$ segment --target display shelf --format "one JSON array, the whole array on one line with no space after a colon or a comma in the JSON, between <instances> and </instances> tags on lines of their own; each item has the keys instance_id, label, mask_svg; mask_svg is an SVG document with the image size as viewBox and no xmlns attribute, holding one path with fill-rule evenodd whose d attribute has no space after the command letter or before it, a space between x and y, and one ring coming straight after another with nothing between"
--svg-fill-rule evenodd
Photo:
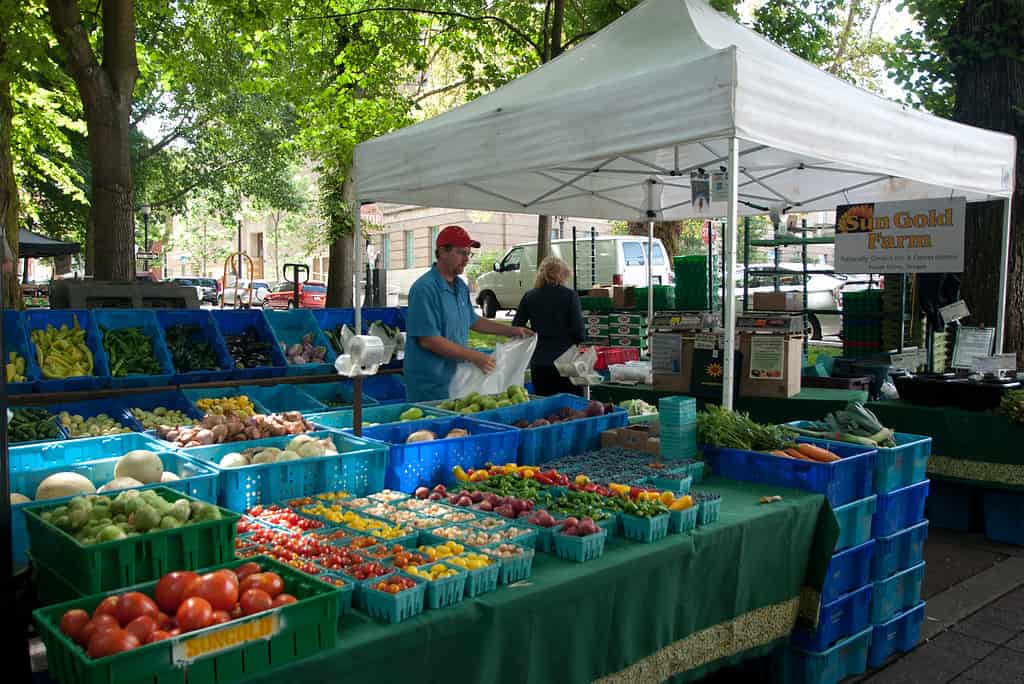
<instances>
[{"instance_id":1,"label":"display shelf","mask_svg":"<svg viewBox=\"0 0 1024 684\"><path fill-rule=\"evenodd\" d=\"M751 240L749 244L753 247L778 247L808 245L821 245L834 244L835 240L834 236L821 236L819 237L778 237L774 239L767 239Z\"/></svg>"}]
</instances>

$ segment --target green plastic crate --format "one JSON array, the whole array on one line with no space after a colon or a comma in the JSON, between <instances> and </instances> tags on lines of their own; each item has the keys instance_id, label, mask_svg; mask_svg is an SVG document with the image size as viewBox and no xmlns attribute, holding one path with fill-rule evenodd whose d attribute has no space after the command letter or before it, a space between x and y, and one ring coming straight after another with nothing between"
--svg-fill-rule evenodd
<instances>
[{"instance_id":1,"label":"green plastic crate","mask_svg":"<svg viewBox=\"0 0 1024 684\"><path fill-rule=\"evenodd\" d=\"M189 570L227 562L234 557L234 545L239 515L222 508L220 520L187 525L179 528L146 533L120 540L87 546L80 543L72 536L44 521L38 514L58 504L42 502L22 509L26 520L31 554L83 595L90 595L157 579L166 573L175 570ZM170 503L184 498L190 502L199 500L161 486L153 490ZM117 496L115 491L108 498Z\"/></svg>"},{"instance_id":2,"label":"green plastic crate","mask_svg":"<svg viewBox=\"0 0 1024 684\"><path fill-rule=\"evenodd\" d=\"M581 296L580 299L582 309L586 311L595 311L599 312L612 310L613 306L612 299L604 297Z\"/></svg>"},{"instance_id":3,"label":"green plastic crate","mask_svg":"<svg viewBox=\"0 0 1024 684\"><path fill-rule=\"evenodd\" d=\"M337 640L338 591L333 587L265 556L219 564L218 568L232 568L253 559L265 570L276 572L284 581L286 591L298 598L297 602L237 620L140 647L130 651L94 660L85 655L84 650L60 632L59 623L64 612L73 608L81 608L91 612L106 595L98 594L34 611L33 620L46 647L48 670L54 678L65 684L224 684L244 681L275 669L333 648ZM222 639L237 633L243 624L247 631L267 634L223 649L188 659L189 648L203 648L197 640L211 641L215 634ZM133 590L152 595L155 581L110 593ZM176 662L176 652L183 658Z\"/></svg>"},{"instance_id":4,"label":"green plastic crate","mask_svg":"<svg viewBox=\"0 0 1024 684\"><path fill-rule=\"evenodd\" d=\"M654 285L654 310L673 310L675 307L675 286L670 286ZM648 288L644 287L637 287L635 290L634 310L641 311L647 310L648 304Z\"/></svg>"}]
</instances>

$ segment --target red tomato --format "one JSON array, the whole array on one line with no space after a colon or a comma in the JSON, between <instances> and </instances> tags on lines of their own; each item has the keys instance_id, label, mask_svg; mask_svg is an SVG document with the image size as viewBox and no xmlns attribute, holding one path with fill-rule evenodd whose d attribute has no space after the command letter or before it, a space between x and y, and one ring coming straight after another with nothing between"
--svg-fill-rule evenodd
<instances>
[{"instance_id":1,"label":"red tomato","mask_svg":"<svg viewBox=\"0 0 1024 684\"><path fill-rule=\"evenodd\" d=\"M226 611L230 610L238 599L239 589L238 580L234 573L229 570L222 570L202 575L194 595L207 600L214 609Z\"/></svg>"},{"instance_id":2,"label":"red tomato","mask_svg":"<svg viewBox=\"0 0 1024 684\"><path fill-rule=\"evenodd\" d=\"M139 639L132 633L119 628L96 632L89 640L87 654L90 658L100 658L136 648L141 645Z\"/></svg>"},{"instance_id":3,"label":"red tomato","mask_svg":"<svg viewBox=\"0 0 1024 684\"><path fill-rule=\"evenodd\" d=\"M159 641L166 640L172 636L168 631L160 630L156 630L151 633L147 642L144 643L153 643Z\"/></svg>"},{"instance_id":4,"label":"red tomato","mask_svg":"<svg viewBox=\"0 0 1024 684\"><path fill-rule=\"evenodd\" d=\"M298 601L292 594L282 593L273 598L272 603L273 607L295 603Z\"/></svg>"},{"instance_id":5,"label":"red tomato","mask_svg":"<svg viewBox=\"0 0 1024 684\"><path fill-rule=\"evenodd\" d=\"M94 619L97 615L108 614L116 618L116 610L119 597L117 596L109 596L101 601L101 602L93 612Z\"/></svg>"},{"instance_id":6,"label":"red tomato","mask_svg":"<svg viewBox=\"0 0 1024 684\"><path fill-rule=\"evenodd\" d=\"M243 593L249 589L259 589L267 593L273 598L282 592L284 588L283 581L280 576L272 572L264 572L262 573L257 573L247 576L240 586L240 592Z\"/></svg>"},{"instance_id":7,"label":"red tomato","mask_svg":"<svg viewBox=\"0 0 1024 684\"><path fill-rule=\"evenodd\" d=\"M175 617L182 632L187 632L205 628L211 624L213 617L213 609L209 602L199 597L191 597L184 600L179 607Z\"/></svg>"},{"instance_id":8,"label":"red tomato","mask_svg":"<svg viewBox=\"0 0 1024 684\"><path fill-rule=\"evenodd\" d=\"M92 637L96 632L119 628L120 626L116 618L107 612L93 617L83 628L81 633L82 645L88 644Z\"/></svg>"},{"instance_id":9,"label":"red tomato","mask_svg":"<svg viewBox=\"0 0 1024 684\"><path fill-rule=\"evenodd\" d=\"M157 623L160 630L167 631L175 626L175 622L174 618L162 612L157 615Z\"/></svg>"},{"instance_id":10,"label":"red tomato","mask_svg":"<svg viewBox=\"0 0 1024 684\"><path fill-rule=\"evenodd\" d=\"M236 603L229 612L230 619L236 619L242 616L241 606L237 603Z\"/></svg>"},{"instance_id":11,"label":"red tomato","mask_svg":"<svg viewBox=\"0 0 1024 684\"><path fill-rule=\"evenodd\" d=\"M184 599L191 595L199 581L199 577L196 573L188 571L178 571L166 574L158 582L154 591L154 597L161 610L169 614L174 614Z\"/></svg>"},{"instance_id":12,"label":"red tomato","mask_svg":"<svg viewBox=\"0 0 1024 684\"><path fill-rule=\"evenodd\" d=\"M158 624L156 619L148 615L140 615L126 625L125 629L135 635L141 643L147 643L151 634L158 629Z\"/></svg>"},{"instance_id":13,"label":"red tomato","mask_svg":"<svg viewBox=\"0 0 1024 684\"><path fill-rule=\"evenodd\" d=\"M88 640L83 640L82 635L83 630L90 620L90 616L86 611L79 609L72 609L65 612L61 618L60 625L60 630L75 642L81 645L85 645Z\"/></svg>"},{"instance_id":14,"label":"red tomato","mask_svg":"<svg viewBox=\"0 0 1024 684\"><path fill-rule=\"evenodd\" d=\"M234 572L240 582L248 576L261 571L260 566L254 562L246 562L234 569Z\"/></svg>"},{"instance_id":15,"label":"red tomato","mask_svg":"<svg viewBox=\"0 0 1024 684\"><path fill-rule=\"evenodd\" d=\"M212 625L221 624L228 622L232 619L230 615L227 611L221 610L214 610L212 617Z\"/></svg>"},{"instance_id":16,"label":"red tomato","mask_svg":"<svg viewBox=\"0 0 1024 684\"><path fill-rule=\"evenodd\" d=\"M260 589L249 589L243 593L240 599L240 604L243 615L249 615L270 609L273 604L273 600L268 593Z\"/></svg>"},{"instance_id":17,"label":"red tomato","mask_svg":"<svg viewBox=\"0 0 1024 684\"><path fill-rule=\"evenodd\" d=\"M126 626L136 618L142 616L149 616L155 618L160 612L156 604L151 598L144 594L139 592L128 592L121 595L116 605L116 611L115 615L122 626Z\"/></svg>"}]
</instances>

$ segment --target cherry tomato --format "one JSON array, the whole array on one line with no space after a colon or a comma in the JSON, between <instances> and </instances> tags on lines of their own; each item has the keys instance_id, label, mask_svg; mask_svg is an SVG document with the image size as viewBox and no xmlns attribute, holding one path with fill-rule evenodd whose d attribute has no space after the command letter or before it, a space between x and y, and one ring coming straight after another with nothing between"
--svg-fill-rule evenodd
<instances>
[{"instance_id":1,"label":"cherry tomato","mask_svg":"<svg viewBox=\"0 0 1024 684\"><path fill-rule=\"evenodd\" d=\"M240 582L250 575L261 571L260 566L254 562L246 562L234 569L234 572Z\"/></svg>"},{"instance_id":2,"label":"cherry tomato","mask_svg":"<svg viewBox=\"0 0 1024 684\"><path fill-rule=\"evenodd\" d=\"M230 619L236 619L242 616L242 612L240 604L236 603L229 612Z\"/></svg>"},{"instance_id":3,"label":"cherry tomato","mask_svg":"<svg viewBox=\"0 0 1024 684\"><path fill-rule=\"evenodd\" d=\"M139 592L128 592L121 595L116 605L116 610L115 615L122 626L126 626L136 618L145 615L155 618L160 612L156 604L151 598L144 594Z\"/></svg>"},{"instance_id":4,"label":"cherry tomato","mask_svg":"<svg viewBox=\"0 0 1024 684\"><path fill-rule=\"evenodd\" d=\"M90 616L86 611L79 609L72 609L65 612L61 618L60 625L60 630L75 642L81 645L85 645L88 640L83 640L82 633L85 627L90 622Z\"/></svg>"},{"instance_id":5,"label":"cherry tomato","mask_svg":"<svg viewBox=\"0 0 1024 684\"><path fill-rule=\"evenodd\" d=\"M257 573L247 576L240 586L240 594L250 589L261 589L273 598L282 592L284 588L283 581L280 576L272 572L264 572L262 573Z\"/></svg>"},{"instance_id":6,"label":"cherry tomato","mask_svg":"<svg viewBox=\"0 0 1024 684\"><path fill-rule=\"evenodd\" d=\"M160 578L154 590L154 597L157 604L163 612L174 615L184 599L192 595L200 577L196 573L188 571L178 571L169 573Z\"/></svg>"},{"instance_id":7,"label":"cherry tomato","mask_svg":"<svg viewBox=\"0 0 1024 684\"><path fill-rule=\"evenodd\" d=\"M146 615L140 615L126 625L125 630L134 634L139 641L144 644L148 642L151 634L158 630L158 623L152 616Z\"/></svg>"},{"instance_id":8,"label":"cherry tomato","mask_svg":"<svg viewBox=\"0 0 1024 684\"><path fill-rule=\"evenodd\" d=\"M219 570L202 576L196 589L195 595L208 601L214 609L226 611L230 610L238 599L239 591L239 584L236 576L231 570Z\"/></svg>"},{"instance_id":9,"label":"cherry tomato","mask_svg":"<svg viewBox=\"0 0 1024 684\"><path fill-rule=\"evenodd\" d=\"M292 594L282 593L273 598L272 605L274 607L295 603L298 601Z\"/></svg>"},{"instance_id":10,"label":"cherry tomato","mask_svg":"<svg viewBox=\"0 0 1024 684\"><path fill-rule=\"evenodd\" d=\"M94 619L97 615L108 614L116 618L116 611L119 598L118 596L109 596L101 601L94 611L93 614Z\"/></svg>"},{"instance_id":11,"label":"cherry tomato","mask_svg":"<svg viewBox=\"0 0 1024 684\"><path fill-rule=\"evenodd\" d=\"M83 628L81 634L83 645L87 645L95 633L112 629L118 629L120 626L116 618L107 612L93 617Z\"/></svg>"},{"instance_id":12,"label":"cherry tomato","mask_svg":"<svg viewBox=\"0 0 1024 684\"><path fill-rule=\"evenodd\" d=\"M158 628L161 630L167 631L175 626L175 621L173 617L162 612L158 614L157 619Z\"/></svg>"},{"instance_id":13,"label":"cherry tomato","mask_svg":"<svg viewBox=\"0 0 1024 684\"><path fill-rule=\"evenodd\" d=\"M152 643L168 639L172 636L168 631L160 630L155 630L149 635L149 639L146 643Z\"/></svg>"},{"instance_id":14,"label":"cherry tomato","mask_svg":"<svg viewBox=\"0 0 1024 684\"><path fill-rule=\"evenodd\" d=\"M179 607L175 617L182 632L188 632L204 628L211 624L213 617L213 608L207 600L199 597L191 597L184 600Z\"/></svg>"},{"instance_id":15,"label":"cherry tomato","mask_svg":"<svg viewBox=\"0 0 1024 684\"><path fill-rule=\"evenodd\" d=\"M269 609L273 606L273 600L268 593L260 589L249 589L243 593L239 600L243 615L249 615Z\"/></svg>"},{"instance_id":16,"label":"cherry tomato","mask_svg":"<svg viewBox=\"0 0 1024 684\"><path fill-rule=\"evenodd\" d=\"M87 649L87 655L91 658L100 658L136 648L141 645L139 639L132 633L119 628L102 631L98 631L90 638Z\"/></svg>"},{"instance_id":17,"label":"cherry tomato","mask_svg":"<svg viewBox=\"0 0 1024 684\"><path fill-rule=\"evenodd\" d=\"M230 615L227 611L221 610L214 610L212 617L212 625L221 624L228 622L232 619Z\"/></svg>"}]
</instances>

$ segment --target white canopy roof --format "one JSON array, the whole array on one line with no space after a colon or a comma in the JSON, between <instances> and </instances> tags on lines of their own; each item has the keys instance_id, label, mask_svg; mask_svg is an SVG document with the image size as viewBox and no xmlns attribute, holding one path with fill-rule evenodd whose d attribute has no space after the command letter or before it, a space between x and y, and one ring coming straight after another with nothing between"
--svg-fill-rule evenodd
<instances>
[{"instance_id":1,"label":"white canopy roof","mask_svg":"<svg viewBox=\"0 0 1024 684\"><path fill-rule=\"evenodd\" d=\"M966 126L901 107L825 73L709 7L703 0L649 0L557 59L483 97L424 122L356 146L354 172L358 200L411 203L419 205L639 220L647 217L649 178L657 181L652 199L658 220L725 215L725 201L697 210L690 204L690 170L710 170L727 165L728 138L740 138L740 211L765 214L765 209L826 210L851 202L966 196L969 202L1010 196L1016 140L1011 136Z\"/></svg>"}]
</instances>

